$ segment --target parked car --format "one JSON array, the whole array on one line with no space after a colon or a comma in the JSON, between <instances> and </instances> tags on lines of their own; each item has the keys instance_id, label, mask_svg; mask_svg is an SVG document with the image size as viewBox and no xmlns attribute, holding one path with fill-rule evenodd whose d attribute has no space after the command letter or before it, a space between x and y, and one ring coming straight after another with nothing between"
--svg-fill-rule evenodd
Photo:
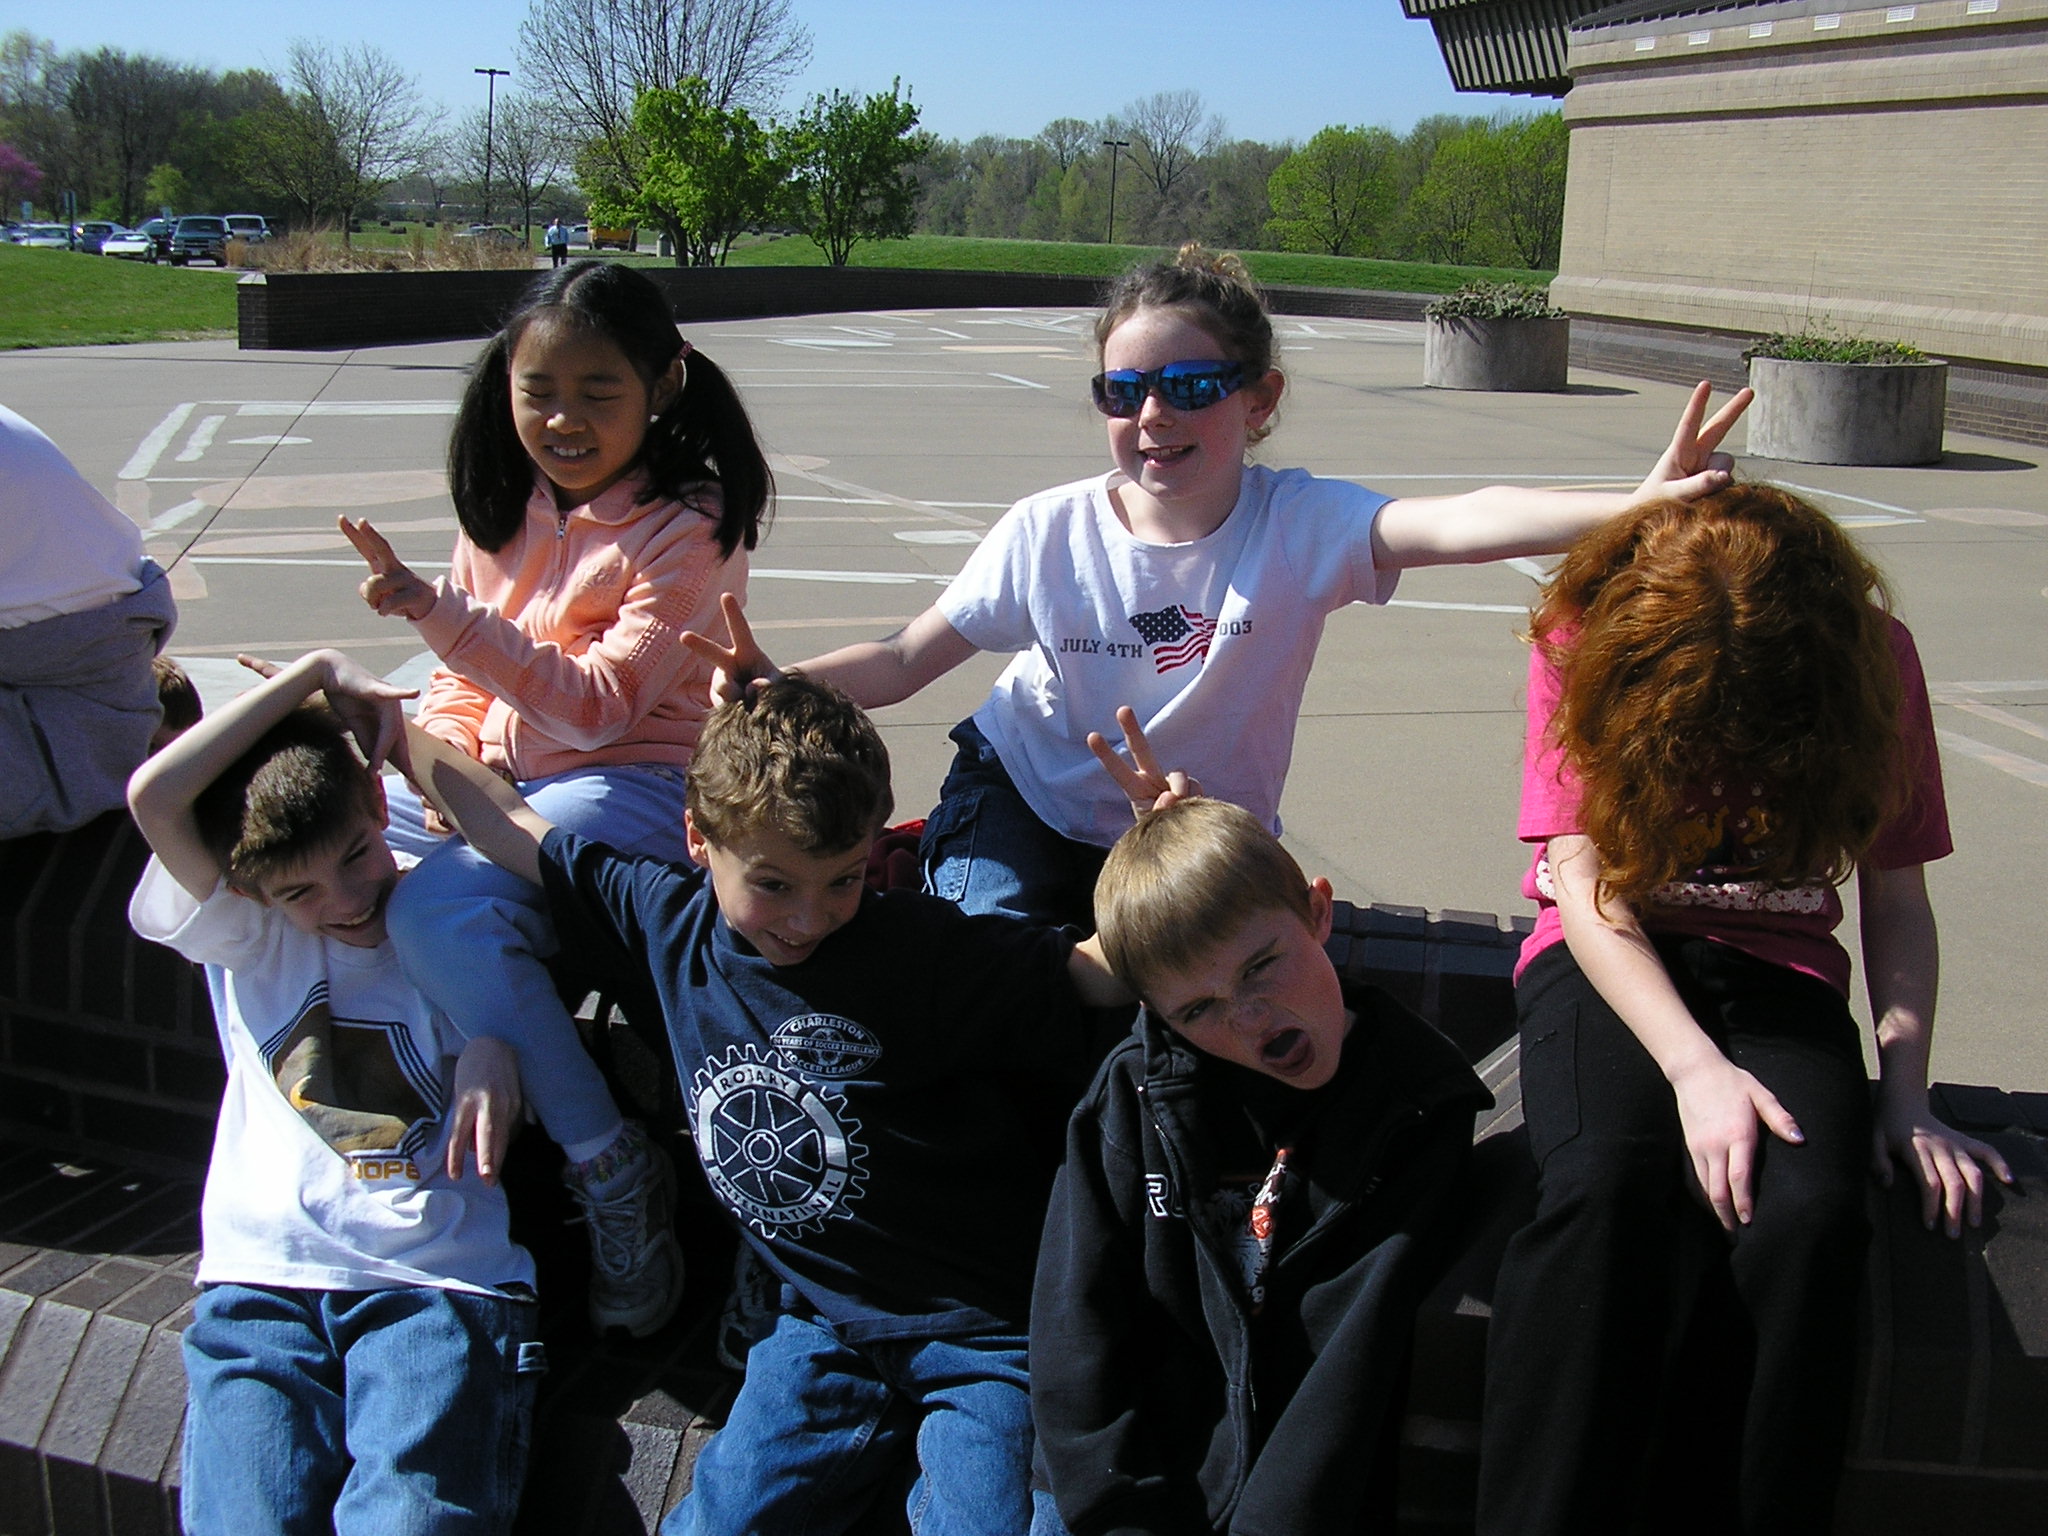
<instances>
[{"instance_id":1,"label":"parked car","mask_svg":"<svg viewBox=\"0 0 2048 1536\"><path fill-rule=\"evenodd\" d=\"M150 233L142 229L124 230L104 238L99 246L99 253L106 256L145 261L154 264L158 259L157 241Z\"/></svg>"},{"instance_id":2,"label":"parked car","mask_svg":"<svg viewBox=\"0 0 2048 1536\"><path fill-rule=\"evenodd\" d=\"M67 249L73 245L75 238L69 226L61 224L32 224L25 226L24 232L16 243L27 247Z\"/></svg>"},{"instance_id":3,"label":"parked car","mask_svg":"<svg viewBox=\"0 0 2048 1536\"><path fill-rule=\"evenodd\" d=\"M226 214L225 220L231 235L248 243L261 243L270 238L271 232L264 215L244 214Z\"/></svg>"},{"instance_id":4,"label":"parked car","mask_svg":"<svg viewBox=\"0 0 2048 1536\"><path fill-rule=\"evenodd\" d=\"M113 221L83 221L73 226L78 249L94 254L99 253L106 238L125 231L125 227Z\"/></svg>"},{"instance_id":5,"label":"parked car","mask_svg":"<svg viewBox=\"0 0 2048 1536\"><path fill-rule=\"evenodd\" d=\"M471 224L466 229L455 232L451 238L455 240L470 240L503 247L508 249L520 247L524 243L519 233L509 227L498 225Z\"/></svg>"},{"instance_id":6,"label":"parked car","mask_svg":"<svg viewBox=\"0 0 2048 1536\"><path fill-rule=\"evenodd\" d=\"M208 215L188 215L178 219L173 232L169 259L175 267L204 259L224 267L226 263L226 245L231 233L224 218Z\"/></svg>"},{"instance_id":7,"label":"parked car","mask_svg":"<svg viewBox=\"0 0 2048 1536\"><path fill-rule=\"evenodd\" d=\"M590 247L593 251L608 249L623 251L638 251L638 232L635 226L594 226L590 230Z\"/></svg>"},{"instance_id":8,"label":"parked car","mask_svg":"<svg viewBox=\"0 0 2048 1536\"><path fill-rule=\"evenodd\" d=\"M568 226L568 248L586 250L591 249L591 230L588 222L580 222Z\"/></svg>"},{"instance_id":9,"label":"parked car","mask_svg":"<svg viewBox=\"0 0 2048 1536\"><path fill-rule=\"evenodd\" d=\"M160 217L145 220L135 232L147 234L155 243L156 255L154 259L161 261L169 259L175 224L173 220Z\"/></svg>"}]
</instances>

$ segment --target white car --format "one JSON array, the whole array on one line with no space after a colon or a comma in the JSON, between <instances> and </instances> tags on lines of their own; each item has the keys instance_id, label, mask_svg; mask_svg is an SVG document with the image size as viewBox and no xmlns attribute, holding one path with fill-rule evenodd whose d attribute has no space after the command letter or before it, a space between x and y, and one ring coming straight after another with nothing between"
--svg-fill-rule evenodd
<instances>
[{"instance_id":1,"label":"white car","mask_svg":"<svg viewBox=\"0 0 2048 1536\"><path fill-rule=\"evenodd\" d=\"M100 255L145 261L154 264L158 258L157 242L150 233L142 230L125 230L105 238L100 245Z\"/></svg>"},{"instance_id":2,"label":"white car","mask_svg":"<svg viewBox=\"0 0 2048 1536\"><path fill-rule=\"evenodd\" d=\"M264 216L253 214L227 214L225 218L231 237L240 239L249 244L261 243L270 238L270 229Z\"/></svg>"},{"instance_id":3,"label":"white car","mask_svg":"<svg viewBox=\"0 0 2048 1536\"><path fill-rule=\"evenodd\" d=\"M16 242L24 247L65 249L73 246L74 238L69 227L63 224L32 224L25 227L25 231Z\"/></svg>"}]
</instances>

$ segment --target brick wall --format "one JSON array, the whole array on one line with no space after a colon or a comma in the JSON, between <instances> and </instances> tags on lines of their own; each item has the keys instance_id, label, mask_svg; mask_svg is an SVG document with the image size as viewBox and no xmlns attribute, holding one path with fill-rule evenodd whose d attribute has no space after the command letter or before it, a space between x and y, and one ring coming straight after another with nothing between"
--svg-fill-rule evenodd
<instances>
[{"instance_id":1,"label":"brick wall","mask_svg":"<svg viewBox=\"0 0 2048 1536\"><path fill-rule=\"evenodd\" d=\"M1552 296L1575 315L1736 332L1798 330L1819 319L1854 334L1907 339L1939 357L2048 370L2048 0L1950 0L1861 8L1795 1L1573 31L1570 60L1574 83L1565 103L1571 154L1560 274Z\"/></svg>"}]
</instances>

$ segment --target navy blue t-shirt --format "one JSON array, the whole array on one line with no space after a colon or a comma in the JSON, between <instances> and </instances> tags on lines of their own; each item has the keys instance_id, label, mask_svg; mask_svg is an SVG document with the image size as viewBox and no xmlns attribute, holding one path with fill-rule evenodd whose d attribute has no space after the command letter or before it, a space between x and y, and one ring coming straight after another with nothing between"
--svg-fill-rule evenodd
<instances>
[{"instance_id":1,"label":"navy blue t-shirt","mask_svg":"<svg viewBox=\"0 0 2048 1536\"><path fill-rule=\"evenodd\" d=\"M556 827L541 845L543 884L566 950L590 928L645 959L661 1004L699 1157L715 1195L763 1257L850 1341L1023 1330L1042 1223L1067 1115L1090 1075L1086 1016L1067 973L1071 937L1002 917L966 916L950 903L910 892L866 893L855 917L797 966L775 967L723 922L703 871L625 855Z\"/></svg>"}]
</instances>

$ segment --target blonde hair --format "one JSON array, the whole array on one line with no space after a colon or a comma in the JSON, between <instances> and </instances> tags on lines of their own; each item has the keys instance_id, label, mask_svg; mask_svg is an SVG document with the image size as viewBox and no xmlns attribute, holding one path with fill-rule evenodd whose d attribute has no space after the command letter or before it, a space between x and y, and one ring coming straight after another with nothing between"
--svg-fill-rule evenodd
<instances>
[{"instance_id":1,"label":"blonde hair","mask_svg":"<svg viewBox=\"0 0 2048 1536\"><path fill-rule=\"evenodd\" d=\"M1220 800L1197 797L1145 815L1112 847L1095 887L1093 912L1105 957L1121 981L1146 996L1150 979L1192 966L1257 910L1284 909L1313 927L1308 882L1294 859L1259 821L1242 807Z\"/></svg>"}]
</instances>

